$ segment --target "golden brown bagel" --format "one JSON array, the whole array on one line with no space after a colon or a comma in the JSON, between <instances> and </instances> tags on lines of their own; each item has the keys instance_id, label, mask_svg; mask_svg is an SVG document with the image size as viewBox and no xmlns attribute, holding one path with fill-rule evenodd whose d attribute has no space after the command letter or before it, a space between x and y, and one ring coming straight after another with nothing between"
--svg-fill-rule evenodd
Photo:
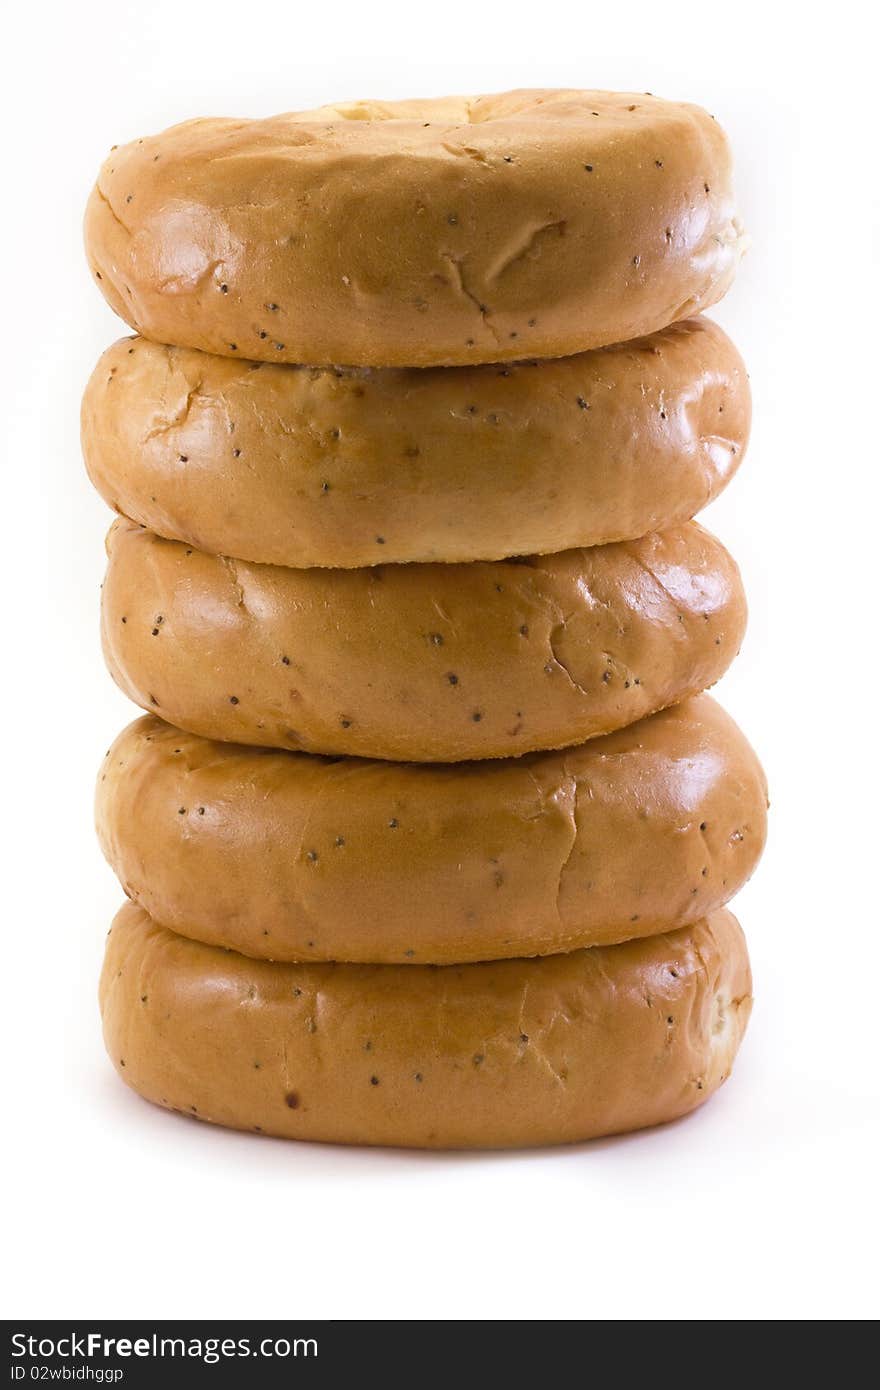
<instances>
[{"instance_id":1,"label":"golden brown bagel","mask_svg":"<svg viewBox=\"0 0 880 1390\"><path fill-rule=\"evenodd\" d=\"M749 877L764 846L767 787L757 757L734 723L709 696L699 696L620 731L567 751L492 762L439 766L338 759L217 743L186 734L147 715L125 729L106 756L97 785L97 826L102 847L127 893L164 926L202 941L267 959L446 964L544 954L651 935L693 923L728 901Z\"/></svg>"},{"instance_id":2,"label":"golden brown bagel","mask_svg":"<svg viewBox=\"0 0 880 1390\"><path fill-rule=\"evenodd\" d=\"M285 964L254 960L177 936L154 924L142 908L127 903L110 931L100 989L106 1047L123 1081L152 1102L224 1126L307 1140L430 1148L506 1147L565 1143L649 1126L681 1116L705 1101L730 1072L751 1008L751 979L745 943L736 919L726 910L669 935L534 960L442 967L381 965Z\"/></svg>"},{"instance_id":3,"label":"golden brown bagel","mask_svg":"<svg viewBox=\"0 0 880 1390\"><path fill-rule=\"evenodd\" d=\"M163 536L252 561L293 566L359 567L383 561L467 561L546 553L635 537L686 521L717 495L738 467L748 437L750 410L747 376L739 355L723 331L707 320L696 318L636 342L553 361L460 369L343 370L247 363L126 338L104 352L86 389L82 415L83 447L90 478L110 506Z\"/></svg>"},{"instance_id":4,"label":"golden brown bagel","mask_svg":"<svg viewBox=\"0 0 880 1390\"><path fill-rule=\"evenodd\" d=\"M641 94L536 89L477 97L388 103L362 102L258 120L204 119L191 121L111 151L87 207L85 232L88 259L102 292L125 321L153 340L254 360L371 366L447 365L562 356L653 332L715 303L731 284L743 238L733 210L730 151L719 125L702 109Z\"/></svg>"},{"instance_id":5,"label":"golden brown bagel","mask_svg":"<svg viewBox=\"0 0 880 1390\"><path fill-rule=\"evenodd\" d=\"M221 740L326 753L426 762L502 757L578 743L629 723L706 688L719 678L739 648L745 624L745 603L738 569L721 544L695 523L634 541L524 561L444 565L393 565L357 570L295 570L214 557L121 520L108 535L109 564L103 592L102 623L106 660L120 687L141 706L183 729Z\"/></svg>"}]
</instances>

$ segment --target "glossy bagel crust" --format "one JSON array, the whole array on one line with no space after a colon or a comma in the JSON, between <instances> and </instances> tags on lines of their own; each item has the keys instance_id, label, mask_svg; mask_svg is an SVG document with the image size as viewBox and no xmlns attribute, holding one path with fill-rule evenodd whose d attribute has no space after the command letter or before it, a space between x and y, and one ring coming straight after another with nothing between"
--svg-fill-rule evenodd
<instances>
[{"instance_id":1,"label":"glossy bagel crust","mask_svg":"<svg viewBox=\"0 0 880 1390\"><path fill-rule=\"evenodd\" d=\"M246 363L135 339L121 339L103 354L85 392L82 415L82 444L90 479L110 506L165 537L252 561L293 566L356 567L391 561L467 561L546 553L636 537L686 521L718 494L740 464L751 420L748 381L740 356L722 330L704 318L671 326L647 339L558 360L456 369L322 369Z\"/></svg>"},{"instance_id":2,"label":"glossy bagel crust","mask_svg":"<svg viewBox=\"0 0 880 1390\"><path fill-rule=\"evenodd\" d=\"M633 541L518 562L384 566L358 570L294 570L215 557L121 520L110 529L102 608L103 645L108 666L122 689L141 706L184 730L227 741L324 753L427 762L501 757L574 744L625 725L712 685L739 650L747 613L738 569L721 544L695 523Z\"/></svg>"},{"instance_id":3,"label":"glossy bagel crust","mask_svg":"<svg viewBox=\"0 0 880 1390\"><path fill-rule=\"evenodd\" d=\"M645 1127L683 1116L707 1099L729 1074L751 1008L751 980L745 943L737 922L726 909L670 935L531 960L442 967L261 962L183 938L155 924L139 906L126 904L110 930L100 988L105 1044L123 1080L148 1100L209 1122L291 1138L357 1144L437 1148L504 1147L566 1143Z\"/></svg>"},{"instance_id":4,"label":"glossy bagel crust","mask_svg":"<svg viewBox=\"0 0 880 1390\"><path fill-rule=\"evenodd\" d=\"M98 839L126 892L164 926L202 941L266 959L446 964L553 953L656 934L695 922L728 901L749 877L763 848L766 828L766 783L757 757L735 724L710 697L701 695L620 731L569 750L483 764L419 766L254 749L200 739L146 715L125 729L108 752L97 781Z\"/></svg>"},{"instance_id":5,"label":"glossy bagel crust","mask_svg":"<svg viewBox=\"0 0 880 1390\"><path fill-rule=\"evenodd\" d=\"M89 265L110 304L134 329L155 340L253 360L372 366L450 365L566 355L651 333L716 302L730 285L744 241L732 202L730 149L718 124L698 107L639 94L534 89L480 97L388 103L362 102L259 120L199 119L113 150L102 168L86 211L85 236Z\"/></svg>"}]
</instances>

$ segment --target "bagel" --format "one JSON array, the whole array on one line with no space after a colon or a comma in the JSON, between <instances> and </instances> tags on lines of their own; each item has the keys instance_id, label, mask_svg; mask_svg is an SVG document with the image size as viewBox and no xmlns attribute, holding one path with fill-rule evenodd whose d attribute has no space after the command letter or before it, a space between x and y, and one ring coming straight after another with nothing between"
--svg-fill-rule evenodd
<instances>
[{"instance_id":1,"label":"bagel","mask_svg":"<svg viewBox=\"0 0 880 1390\"><path fill-rule=\"evenodd\" d=\"M695 523L633 541L523 561L445 565L393 565L357 570L302 570L256 565L207 554L122 520L111 527L102 608L103 645L109 668L122 689L141 706L183 729L220 740L325 753L426 762L502 757L569 745L621 727L712 685L739 649L745 622L745 602L738 570L723 546Z\"/></svg>"},{"instance_id":2,"label":"bagel","mask_svg":"<svg viewBox=\"0 0 880 1390\"><path fill-rule=\"evenodd\" d=\"M229 1127L306 1140L429 1148L503 1147L565 1143L649 1126L684 1115L706 1100L728 1075L751 1010L751 980L745 943L737 922L726 909L670 935L535 960L439 967L269 963L185 939L155 924L139 906L126 904L111 926L99 991L107 1050L124 1082L153 1103Z\"/></svg>"},{"instance_id":3,"label":"bagel","mask_svg":"<svg viewBox=\"0 0 880 1390\"><path fill-rule=\"evenodd\" d=\"M247 560L291 566L360 567L379 562L489 560L630 539L686 521L720 492L739 465L747 439L751 407L746 372L732 343L716 325L700 318L672 326L645 340L554 361L493 367L392 370L318 369L247 363L125 338L104 352L84 393L82 447L91 480L110 506L165 537Z\"/></svg>"},{"instance_id":4,"label":"bagel","mask_svg":"<svg viewBox=\"0 0 880 1390\"><path fill-rule=\"evenodd\" d=\"M205 942L266 959L445 964L545 954L656 934L695 922L728 901L750 876L763 847L766 829L766 784L757 757L735 724L709 696L699 696L629 727L562 753L536 754L513 760L440 766L334 759L206 741L146 715L124 730L108 753L98 778L96 819L101 846L127 893L163 926Z\"/></svg>"},{"instance_id":5,"label":"bagel","mask_svg":"<svg viewBox=\"0 0 880 1390\"><path fill-rule=\"evenodd\" d=\"M87 258L101 291L124 320L152 340L252 360L371 366L453 365L566 355L655 332L718 301L733 278L744 239L732 204L730 151L719 125L701 108L644 95L570 90L534 90L479 97L384 103L360 102L259 120L199 119L113 150L101 170L85 216Z\"/></svg>"}]
</instances>

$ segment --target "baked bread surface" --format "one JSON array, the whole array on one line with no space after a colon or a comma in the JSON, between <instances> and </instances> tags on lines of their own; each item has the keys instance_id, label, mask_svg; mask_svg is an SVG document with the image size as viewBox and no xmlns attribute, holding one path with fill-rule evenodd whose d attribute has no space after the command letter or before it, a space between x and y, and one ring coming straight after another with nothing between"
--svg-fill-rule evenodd
<instances>
[{"instance_id":1,"label":"baked bread surface","mask_svg":"<svg viewBox=\"0 0 880 1390\"><path fill-rule=\"evenodd\" d=\"M669 935L538 959L443 967L382 965L284 964L257 961L180 937L154 924L140 906L126 904L109 933L100 990L106 1047L122 1079L148 1100L209 1122L291 1138L347 1143L437 1148L502 1147L565 1143L649 1126L683 1116L707 1099L729 1075L751 1008L751 979L745 943L736 919L726 910Z\"/></svg>"},{"instance_id":2,"label":"baked bread surface","mask_svg":"<svg viewBox=\"0 0 880 1390\"><path fill-rule=\"evenodd\" d=\"M527 90L487 96L393 103L359 102L259 120L199 119L112 150L100 173L85 216L86 252L98 285L117 314L149 339L252 360L371 366L451 365L566 355L654 332L716 303L732 280L744 240L732 199L730 150L718 124L699 107L638 94L567 90Z\"/></svg>"},{"instance_id":3,"label":"baked bread surface","mask_svg":"<svg viewBox=\"0 0 880 1390\"><path fill-rule=\"evenodd\" d=\"M292 566L362 567L382 562L489 560L631 539L685 522L717 496L739 466L749 434L750 404L747 374L737 351L719 327L702 317L672 326L646 339L558 360L463 368L373 370L260 365L155 344L141 338L121 339L103 354L86 389L82 413L82 447L91 480L110 506L165 537L251 561Z\"/></svg>"},{"instance_id":4,"label":"baked bread surface","mask_svg":"<svg viewBox=\"0 0 880 1390\"><path fill-rule=\"evenodd\" d=\"M111 672L123 690L143 708L188 731L230 742L406 761L439 762L502 757L570 745L623 726L713 685L739 649L745 626L745 600L737 566L722 545L695 522L633 541L516 562L381 566L358 570L295 570L212 556L119 519L110 530L102 607L103 648Z\"/></svg>"},{"instance_id":5,"label":"baked bread surface","mask_svg":"<svg viewBox=\"0 0 880 1390\"><path fill-rule=\"evenodd\" d=\"M656 934L694 923L730 899L750 876L763 848L766 830L766 783L757 757L731 718L708 696L698 696L620 731L563 752L528 755L521 759L437 767L319 756L209 742L145 715L122 732L105 758L97 784L97 826L102 847L127 894L163 925L202 941L267 959L442 964L546 954Z\"/></svg>"}]
</instances>

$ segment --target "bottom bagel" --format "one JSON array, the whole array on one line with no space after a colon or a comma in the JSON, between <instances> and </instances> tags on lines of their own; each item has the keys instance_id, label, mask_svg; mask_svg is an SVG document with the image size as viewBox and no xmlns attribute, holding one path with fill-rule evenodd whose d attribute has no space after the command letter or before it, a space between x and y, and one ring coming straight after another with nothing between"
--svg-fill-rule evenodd
<instances>
[{"instance_id":1,"label":"bottom bagel","mask_svg":"<svg viewBox=\"0 0 880 1390\"><path fill-rule=\"evenodd\" d=\"M139 906L129 903L117 914L109 935L99 994L107 1048L124 1081L151 1102L227 1127L313 1141L426 1148L489 1148L567 1143L647 1127L682 1116L705 1101L729 1075L751 1008L751 977L744 938L735 918L726 909L667 935L542 958L443 967L265 962L183 938L155 924Z\"/></svg>"}]
</instances>

